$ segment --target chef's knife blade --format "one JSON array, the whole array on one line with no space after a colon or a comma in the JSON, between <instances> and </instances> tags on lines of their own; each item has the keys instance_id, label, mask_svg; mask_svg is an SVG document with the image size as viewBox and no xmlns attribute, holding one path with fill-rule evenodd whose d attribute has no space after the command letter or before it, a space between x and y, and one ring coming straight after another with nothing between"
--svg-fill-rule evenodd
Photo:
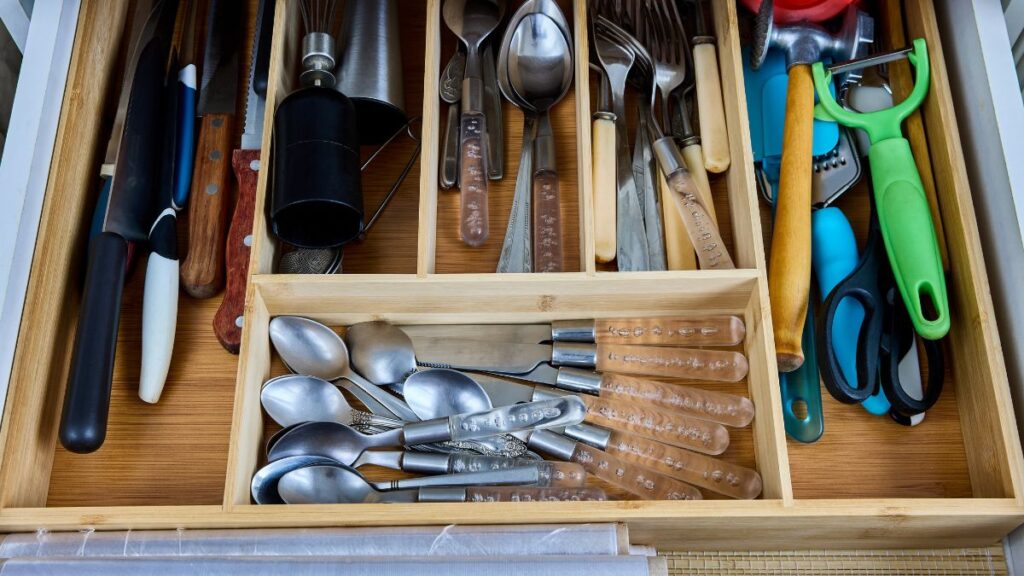
<instances>
[{"instance_id":1,"label":"chef's knife blade","mask_svg":"<svg viewBox=\"0 0 1024 576\"><path fill-rule=\"evenodd\" d=\"M231 353L239 354L244 316L245 293L248 275L258 176L261 165L261 149L263 134L265 106L265 91L261 92L259 85L267 70L261 68L269 65L269 60L263 55L269 48L273 26L274 2L270 0L261 0L256 17L256 27L249 74L248 91L241 148L233 152L232 165L238 185L237 201L231 219L225 252L226 266L226 286L224 296L213 320L214 332L222 346Z\"/></svg>"},{"instance_id":2,"label":"chef's knife blade","mask_svg":"<svg viewBox=\"0 0 1024 576\"><path fill-rule=\"evenodd\" d=\"M230 204L230 153L233 149L234 117L237 104L237 90L242 31L238 4L227 0L210 0L207 23L207 31L199 99L199 113L202 117L189 214L189 250L181 270L182 284L189 294L197 298L207 298L217 294L224 282L224 252Z\"/></svg>"},{"instance_id":3,"label":"chef's knife blade","mask_svg":"<svg viewBox=\"0 0 1024 576\"><path fill-rule=\"evenodd\" d=\"M103 230L92 244L64 403L59 436L63 446L73 452L84 453L96 451L105 439L128 241L146 240L153 219L160 172L161 138L164 77L177 8L177 0L160 0L149 15L127 67L126 83L120 98L118 116L123 118L121 133L111 136L119 142L116 146L108 146L107 160L116 160ZM112 148L117 150L115 158L109 157Z\"/></svg>"}]
</instances>

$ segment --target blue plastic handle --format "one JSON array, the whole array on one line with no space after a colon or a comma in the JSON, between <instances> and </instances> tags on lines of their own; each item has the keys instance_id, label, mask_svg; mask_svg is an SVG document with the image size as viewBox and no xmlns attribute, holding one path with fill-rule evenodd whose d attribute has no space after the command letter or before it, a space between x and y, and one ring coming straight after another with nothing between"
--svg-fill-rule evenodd
<instances>
[{"instance_id":1,"label":"blue plastic handle","mask_svg":"<svg viewBox=\"0 0 1024 576\"><path fill-rule=\"evenodd\" d=\"M178 146L172 199L172 203L175 210L180 211L186 205L191 185L195 151L196 96L196 65L188 64L180 70L178 77L180 95L179 100L179 115L177 140Z\"/></svg>"},{"instance_id":2,"label":"blue plastic handle","mask_svg":"<svg viewBox=\"0 0 1024 576\"><path fill-rule=\"evenodd\" d=\"M812 212L812 267L823 299L843 280L853 271L858 262L857 244L851 225L841 210L835 207L828 207ZM838 304L833 321L833 345L835 355L848 382L857 382L856 359L859 333L864 317L864 311L861 305L850 297ZM869 412L876 415L887 415L891 406L881 389L877 393L862 402L862 406Z\"/></svg>"}]
</instances>

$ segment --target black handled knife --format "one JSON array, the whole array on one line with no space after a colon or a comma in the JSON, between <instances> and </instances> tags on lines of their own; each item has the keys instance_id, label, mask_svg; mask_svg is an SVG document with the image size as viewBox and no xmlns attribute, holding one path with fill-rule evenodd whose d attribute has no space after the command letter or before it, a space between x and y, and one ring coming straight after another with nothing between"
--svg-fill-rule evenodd
<instances>
[{"instance_id":1,"label":"black handled knife","mask_svg":"<svg viewBox=\"0 0 1024 576\"><path fill-rule=\"evenodd\" d=\"M92 242L68 381L65 396L59 436L64 447L73 452L86 453L97 450L105 439L128 243L146 241L154 218L160 188L162 105L165 74L177 8L177 0L159 0L154 6L134 47L119 100L118 115L124 122L114 127L105 164L113 164L108 202L101 232Z\"/></svg>"}]
</instances>

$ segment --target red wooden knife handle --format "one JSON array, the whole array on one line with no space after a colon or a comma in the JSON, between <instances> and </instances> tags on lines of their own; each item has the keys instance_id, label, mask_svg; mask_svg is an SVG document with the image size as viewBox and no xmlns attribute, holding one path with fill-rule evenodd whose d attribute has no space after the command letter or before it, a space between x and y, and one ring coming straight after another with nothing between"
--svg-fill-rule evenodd
<instances>
[{"instance_id":1,"label":"red wooden knife handle","mask_svg":"<svg viewBox=\"0 0 1024 576\"><path fill-rule=\"evenodd\" d=\"M213 322L214 331L222 346L231 353L238 354L240 347L252 239L256 194L260 165L260 150L234 150L232 164L238 184L237 201L228 232L226 250L226 287L223 300L215 315Z\"/></svg>"},{"instance_id":2,"label":"red wooden knife handle","mask_svg":"<svg viewBox=\"0 0 1024 576\"><path fill-rule=\"evenodd\" d=\"M189 224L188 253L181 267L181 277L184 288L192 296L198 298L210 298L220 290L224 282L224 249L230 206L230 169L228 155L232 149L231 140L234 129L234 116L226 114L206 114L202 121L189 202Z\"/></svg>"}]
</instances>

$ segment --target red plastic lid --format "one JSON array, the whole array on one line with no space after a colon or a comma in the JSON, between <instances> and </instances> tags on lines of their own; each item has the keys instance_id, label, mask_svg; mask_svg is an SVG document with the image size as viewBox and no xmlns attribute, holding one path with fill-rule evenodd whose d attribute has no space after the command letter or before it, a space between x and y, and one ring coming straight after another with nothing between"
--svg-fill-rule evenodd
<instances>
[{"instance_id":1,"label":"red plastic lid","mask_svg":"<svg viewBox=\"0 0 1024 576\"><path fill-rule=\"evenodd\" d=\"M774 11L774 22L779 23L789 23L801 21L821 22L831 19L845 10L849 5L857 3L859 0L775 0ZM744 5L755 14L760 6L761 0L742 0Z\"/></svg>"}]
</instances>

